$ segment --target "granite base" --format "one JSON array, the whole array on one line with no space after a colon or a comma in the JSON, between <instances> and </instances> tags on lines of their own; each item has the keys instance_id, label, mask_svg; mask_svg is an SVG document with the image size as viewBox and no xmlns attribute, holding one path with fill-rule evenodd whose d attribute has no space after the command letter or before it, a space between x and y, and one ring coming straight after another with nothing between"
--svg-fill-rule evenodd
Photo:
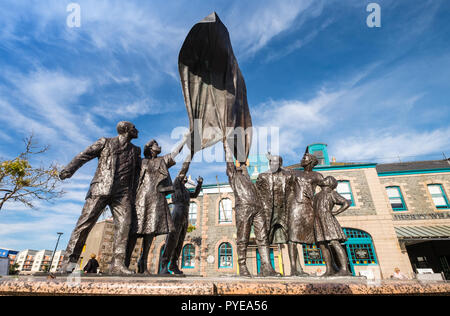
<instances>
[{"instance_id":1,"label":"granite base","mask_svg":"<svg viewBox=\"0 0 450 316\"><path fill-rule=\"evenodd\" d=\"M406 281L397 281L385 280L376 282L361 278L336 277L327 279L310 277L306 278L297 277L269 278L245 278L233 277L213 278L191 277L177 278L136 276L131 278L111 276L90 276L76 277L70 275L65 277L59 276L49 280L45 277L31 276L8 277L0 278L0 295L98 295L102 296L111 295L147 295L154 296L163 295L188 296L192 295L199 296L205 295L209 296L250 295L260 296L269 295L450 295L450 282L420 282L416 280Z\"/></svg>"}]
</instances>

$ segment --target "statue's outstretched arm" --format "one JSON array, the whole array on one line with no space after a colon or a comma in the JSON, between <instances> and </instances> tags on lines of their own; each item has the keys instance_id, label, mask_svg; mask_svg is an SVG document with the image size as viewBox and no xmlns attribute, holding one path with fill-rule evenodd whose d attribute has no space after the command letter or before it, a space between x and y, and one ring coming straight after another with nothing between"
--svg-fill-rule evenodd
<instances>
[{"instance_id":1,"label":"statue's outstretched arm","mask_svg":"<svg viewBox=\"0 0 450 316\"><path fill-rule=\"evenodd\" d=\"M171 155L170 153L172 159L175 160L175 159L181 152L184 146L188 140L190 135L190 133L186 133L183 137L182 141L178 144L177 145L171 153Z\"/></svg>"},{"instance_id":2,"label":"statue's outstretched arm","mask_svg":"<svg viewBox=\"0 0 450 316\"><path fill-rule=\"evenodd\" d=\"M75 157L60 173L60 179L63 180L69 178L80 168L86 163L91 160L99 157L106 143L106 138L101 138L82 152Z\"/></svg>"},{"instance_id":3,"label":"statue's outstretched arm","mask_svg":"<svg viewBox=\"0 0 450 316\"><path fill-rule=\"evenodd\" d=\"M195 198L193 199L197 198L200 193L202 187L203 179L202 177L198 177L197 181L197 185L195 191L196 192L190 193L190 198Z\"/></svg>"}]
</instances>

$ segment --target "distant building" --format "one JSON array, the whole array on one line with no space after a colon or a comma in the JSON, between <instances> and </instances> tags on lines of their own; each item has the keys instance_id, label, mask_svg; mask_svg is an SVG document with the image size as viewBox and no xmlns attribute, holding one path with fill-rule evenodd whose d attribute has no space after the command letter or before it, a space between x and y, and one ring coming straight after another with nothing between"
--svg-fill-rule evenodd
<instances>
[{"instance_id":1,"label":"distant building","mask_svg":"<svg viewBox=\"0 0 450 316\"><path fill-rule=\"evenodd\" d=\"M18 251L5 248L0 248L0 258L9 258L9 261L10 265L14 264L16 257L19 252Z\"/></svg>"},{"instance_id":2,"label":"distant building","mask_svg":"<svg viewBox=\"0 0 450 316\"><path fill-rule=\"evenodd\" d=\"M412 277L422 269L431 269L436 273L442 273L450 280L450 206L449 202L450 186L450 165L448 160L384 164L368 163L340 163L329 160L326 144L314 144L309 147L309 152L317 156L321 164L314 169L325 176L332 175L339 181L337 191L351 202L351 208L337 217L348 239L343 245L347 252L349 259L348 265L353 275L372 274L379 279L389 279L397 266L404 273ZM189 222L196 229L187 234L179 261L179 266L185 274L207 276L235 275L238 271L236 248L236 233L234 203L234 196L228 184L204 185L198 198L192 200L189 212ZM89 236L86 248L86 254L93 252L99 254L104 252L102 265L106 269L110 261L112 238L106 238L106 230L112 237L113 225L99 222L94 229L103 231L101 238ZM324 262L319 248L315 245L299 245L300 261L306 272L314 274L324 270ZM289 259L286 246L272 245L270 253L270 258L276 271L289 276L290 270ZM159 258L164 250L165 236L158 236L152 244L149 257L148 268L153 273L158 273L160 266ZM260 260L256 245L252 234L247 256L247 264L252 274L258 274L260 266ZM249 163L249 172L254 180L259 172L267 163L261 156L256 167ZM136 258L142 249L140 243L134 250ZM300 169L300 165L292 165L287 169ZM98 253L87 249L99 249Z\"/></svg>"},{"instance_id":3,"label":"distant building","mask_svg":"<svg viewBox=\"0 0 450 316\"><path fill-rule=\"evenodd\" d=\"M18 270L22 273L33 273L31 272L33 265L35 256L37 252L36 250L25 249L27 250L20 251L17 255L15 263L19 264L18 265Z\"/></svg>"},{"instance_id":4,"label":"distant building","mask_svg":"<svg viewBox=\"0 0 450 316\"><path fill-rule=\"evenodd\" d=\"M49 250L41 250L36 252L31 270L33 272L44 272L48 271L49 267L50 267L52 254L53 252Z\"/></svg>"},{"instance_id":5,"label":"distant building","mask_svg":"<svg viewBox=\"0 0 450 316\"><path fill-rule=\"evenodd\" d=\"M56 272L56 267L61 267L63 257L65 252L61 250L56 252L52 263L53 251L47 250L39 250L41 251L27 249L19 252L16 256L15 261L18 265L17 271L18 270L20 274L32 274L38 272L46 272L50 266L52 272Z\"/></svg>"},{"instance_id":6,"label":"distant building","mask_svg":"<svg viewBox=\"0 0 450 316\"><path fill-rule=\"evenodd\" d=\"M51 267L50 271L53 272L57 272L60 267L61 269L61 267L65 253L65 251L64 250L60 250L55 252L52 263L51 262ZM53 257L53 254L52 255Z\"/></svg>"}]
</instances>

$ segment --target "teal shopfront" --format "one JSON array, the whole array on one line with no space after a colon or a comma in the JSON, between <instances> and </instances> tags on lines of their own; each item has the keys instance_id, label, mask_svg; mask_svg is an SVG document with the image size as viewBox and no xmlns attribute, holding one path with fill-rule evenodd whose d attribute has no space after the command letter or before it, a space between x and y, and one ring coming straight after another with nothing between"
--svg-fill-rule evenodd
<instances>
[{"instance_id":1,"label":"teal shopfront","mask_svg":"<svg viewBox=\"0 0 450 316\"><path fill-rule=\"evenodd\" d=\"M372 238L367 232L361 230L349 228L343 228L348 240L342 244L346 250L348 257L348 264L351 271L355 276L355 266L371 266L378 265L378 262ZM325 264L319 247L314 244L311 245L303 244L303 254L305 266L324 266Z\"/></svg>"}]
</instances>

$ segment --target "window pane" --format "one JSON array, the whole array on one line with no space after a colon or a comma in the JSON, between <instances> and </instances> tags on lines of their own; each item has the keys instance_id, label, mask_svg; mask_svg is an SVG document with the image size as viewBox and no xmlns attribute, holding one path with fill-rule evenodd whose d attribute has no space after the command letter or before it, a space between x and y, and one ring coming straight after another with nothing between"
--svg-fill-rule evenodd
<instances>
[{"instance_id":1,"label":"window pane","mask_svg":"<svg viewBox=\"0 0 450 316\"><path fill-rule=\"evenodd\" d=\"M432 198L435 205L438 206L445 206L447 205L445 200L442 196L440 197L434 197Z\"/></svg>"},{"instance_id":2,"label":"window pane","mask_svg":"<svg viewBox=\"0 0 450 316\"><path fill-rule=\"evenodd\" d=\"M337 191L339 193L342 195L343 193L347 193L351 192L350 190L350 186L348 182L338 182Z\"/></svg>"},{"instance_id":3,"label":"window pane","mask_svg":"<svg viewBox=\"0 0 450 316\"><path fill-rule=\"evenodd\" d=\"M197 212L197 204L193 202L191 204L190 202L189 213L189 224L196 226Z\"/></svg>"},{"instance_id":4,"label":"window pane","mask_svg":"<svg viewBox=\"0 0 450 316\"><path fill-rule=\"evenodd\" d=\"M227 243L223 243L225 244L221 244L219 248L219 267L224 268L222 267L229 268L227 267L232 267L232 249L231 244Z\"/></svg>"},{"instance_id":5,"label":"window pane","mask_svg":"<svg viewBox=\"0 0 450 316\"><path fill-rule=\"evenodd\" d=\"M387 193L389 198L400 198L400 193L398 189L399 188L387 188Z\"/></svg>"},{"instance_id":6,"label":"window pane","mask_svg":"<svg viewBox=\"0 0 450 316\"><path fill-rule=\"evenodd\" d=\"M195 248L191 245L186 245L183 249L183 255L182 266L185 267L194 267L195 261Z\"/></svg>"},{"instance_id":7,"label":"window pane","mask_svg":"<svg viewBox=\"0 0 450 316\"><path fill-rule=\"evenodd\" d=\"M442 195L442 191L440 186L438 185L429 185L428 188L429 188L429 192L433 195Z\"/></svg>"},{"instance_id":8,"label":"window pane","mask_svg":"<svg viewBox=\"0 0 450 316\"><path fill-rule=\"evenodd\" d=\"M222 222L232 222L232 203L231 199L222 199L219 203L219 221Z\"/></svg>"},{"instance_id":9,"label":"window pane","mask_svg":"<svg viewBox=\"0 0 450 316\"><path fill-rule=\"evenodd\" d=\"M402 203L401 199L393 199L389 202L391 202L391 205L393 209L403 209L404 207L403 203Z\"/></svg>"}]
</instances>

